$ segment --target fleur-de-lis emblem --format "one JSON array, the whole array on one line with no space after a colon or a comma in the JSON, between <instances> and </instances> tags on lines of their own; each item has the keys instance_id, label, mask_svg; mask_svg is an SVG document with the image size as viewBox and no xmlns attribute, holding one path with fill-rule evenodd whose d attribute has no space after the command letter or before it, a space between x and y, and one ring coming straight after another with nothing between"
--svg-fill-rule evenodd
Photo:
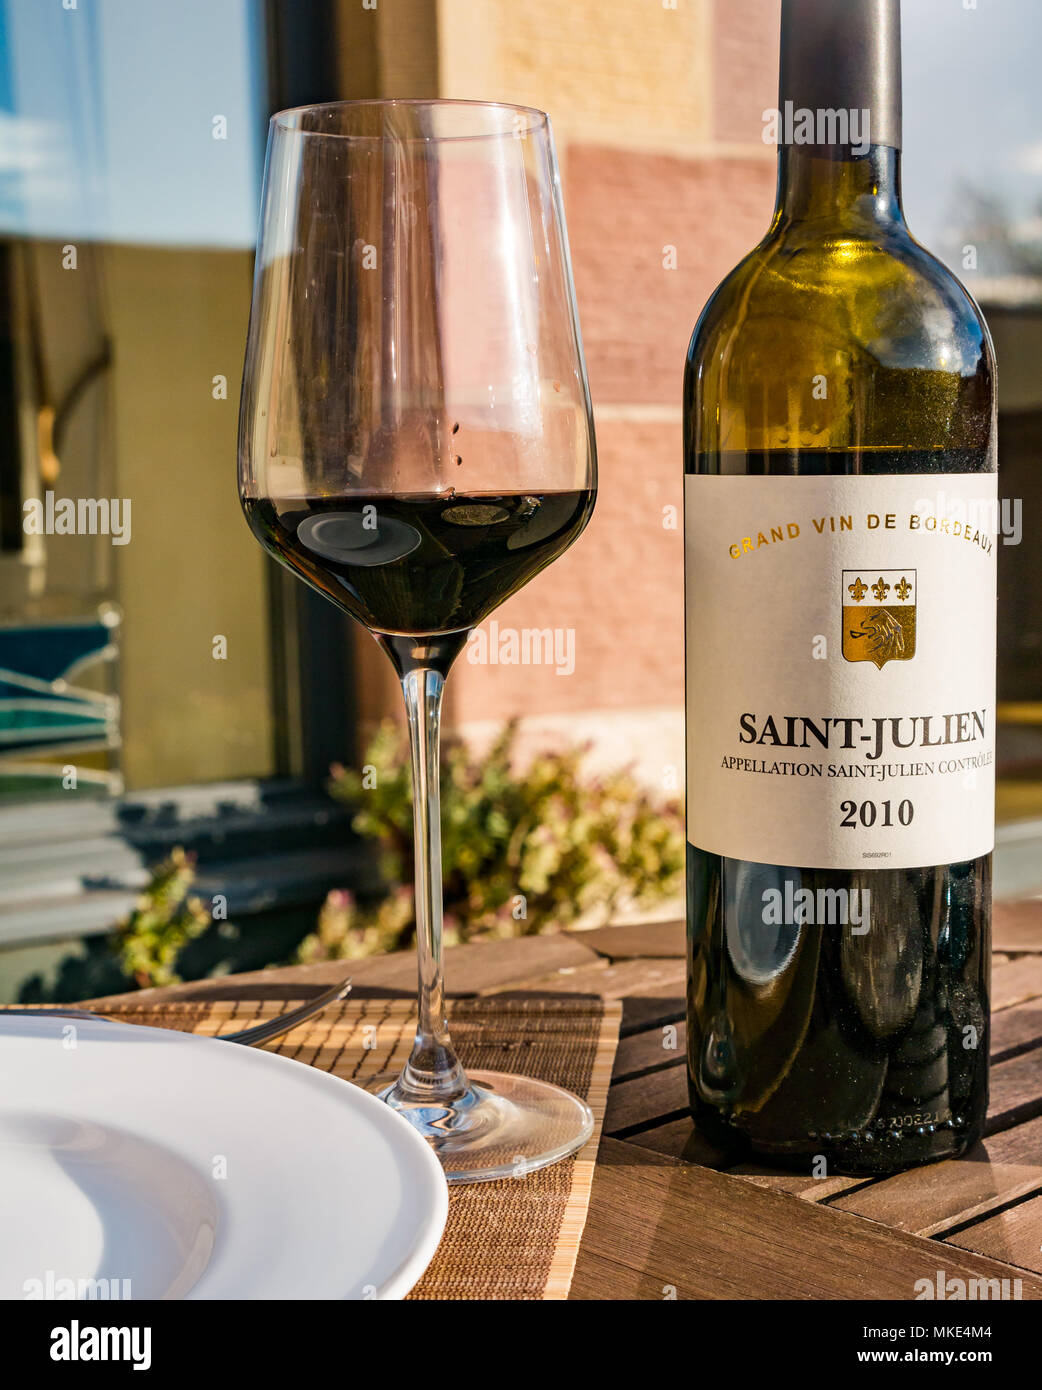
<instances>
[{"instance_id":1,"label":"fleur-de-lis emblem","mask_svg":"<svg viewBox=\"0 0 1042 1390\"><path fill-rule=\"evenodd\" d=\"M881 603L884 601L891 586L880 577L872 587L872 592L877 601Z\"/></svg>"},{"instance_id":2,"label":"fleur-de-lis emblem","mask_svg":"<svg viewBox=\"0 0 1042 1390\"><path fill-rule=\"evenodd\" d=\"M907 661L914 658L916 646L916 611L917 573L914 568L906 570L895 569L843 570L840 581L843 619L842 640L843 657L849 662L870 662L881 671L890 661ZM870 588L864 576L877 575Z\"/></svg>"}]
</instances>

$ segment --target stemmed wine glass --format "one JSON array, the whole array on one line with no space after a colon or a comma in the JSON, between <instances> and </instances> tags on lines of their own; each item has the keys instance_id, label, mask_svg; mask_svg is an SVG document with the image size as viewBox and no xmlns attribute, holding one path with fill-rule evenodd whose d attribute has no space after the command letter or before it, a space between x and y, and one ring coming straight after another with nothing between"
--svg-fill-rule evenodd
<instances>
[{"instance_id":1,"label":"stemmed wine glass","mask_svg":"<svg viewBox=\"0 0 1042 1390\"><path fill-rule=\"evenodd\" d=\"M391 659L404 691L412 754L419 996L416 1042L399 1079L380 1094L429 1140L454 1183L532 1172L575 1151L592 1133L592 1113L578 1097L546 1083L508 1074L462 1071L446 1026L441 957L442 869L439 810L439 716L446 673L475 625L576 541L591 515L595 494L595 444L552 135L547 115L534 109L482 102L386 100L324 104L277 113L270 122L261 223L240 417L239 471L242 505L256 537L277 559L364 625Z\"/></svg>"}]
</instances>

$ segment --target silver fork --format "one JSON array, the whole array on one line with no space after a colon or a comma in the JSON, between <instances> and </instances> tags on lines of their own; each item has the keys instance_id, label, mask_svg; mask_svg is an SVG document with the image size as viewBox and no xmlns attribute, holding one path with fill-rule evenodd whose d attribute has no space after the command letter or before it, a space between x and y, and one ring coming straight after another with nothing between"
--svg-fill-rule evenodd
<instances>
[{"instance_id":1,"label":"silver fork","mask_svg":"<svg viewBox=\"0 0 1042 1390\"><path fill-rule=\"evenodd\" d=\"M292 1010L237 1032L217 1036L215 1040L255 1046L280 1036L318 1013L330 1004L347 997L353 987L349 978ZM124 1021L85 1010L58 1008L12 1008L0 1007L0 1020L6 1015L71 1018L89 1020Z\"/></svg>"}]
</instances>

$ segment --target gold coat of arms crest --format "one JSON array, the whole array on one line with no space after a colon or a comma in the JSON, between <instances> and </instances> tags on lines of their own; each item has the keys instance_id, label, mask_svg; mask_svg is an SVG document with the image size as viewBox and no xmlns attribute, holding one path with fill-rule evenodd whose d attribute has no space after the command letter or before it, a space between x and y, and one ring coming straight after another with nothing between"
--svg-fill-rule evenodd
<instances>
[{"instance_id":1,"label":"gold coat of arms crest","mask_svg":"<svg viewBox=\"0 0 1042 1390\"><path fill-rule=\"evenodd\" d=\"M914 657L916 641L916 570L881 570L842 571L843 655L850 662L871 661L880 669L890 660L909 660Z\"/></svg>"}]
</instances>

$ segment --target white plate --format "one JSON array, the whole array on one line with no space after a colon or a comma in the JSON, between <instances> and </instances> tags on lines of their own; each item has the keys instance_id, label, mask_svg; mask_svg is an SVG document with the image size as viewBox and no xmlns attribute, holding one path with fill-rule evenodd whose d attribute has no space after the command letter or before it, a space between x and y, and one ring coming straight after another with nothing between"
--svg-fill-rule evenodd
<instances>
[{"instance_id":1,"label":"white plate","mask_svg":"<svg viewBox=\"0 0 1042 1390\"><path fill-rule=\"evenodd\" d=\"M279 1055L182 1033L102 1021L0 1016L0 1297L264 1298L285 1299L401 1298L416 1282L436 1250L447 1215L447 1188L439 1162L408 1123L371 1095L340 1079Z\"/></svg>"}]
</instances>

